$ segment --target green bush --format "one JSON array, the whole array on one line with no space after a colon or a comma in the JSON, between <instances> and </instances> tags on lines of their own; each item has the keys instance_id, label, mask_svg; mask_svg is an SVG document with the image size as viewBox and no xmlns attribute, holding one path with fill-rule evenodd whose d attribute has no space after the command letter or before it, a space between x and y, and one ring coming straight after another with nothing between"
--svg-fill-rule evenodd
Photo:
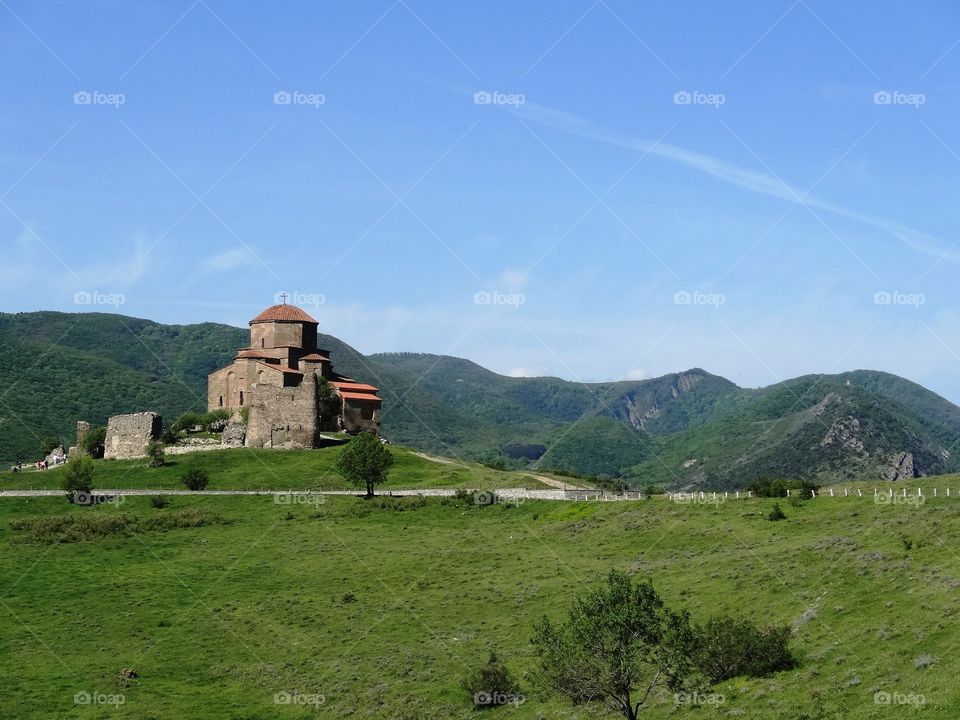
<instances>
[{"instance_id":1,"label":"green bush","mask_svg":"<svg viewBox=\"0 0 960 720\"><path fill-rule=\"evenodd\" d=\"M78 446L91 457L97 459L102 459L105 451L106 427L97 427L89 430Z\"/></svg>"},{"instance_id":2,"label":"green bush","mask_svg":"<svg viewBox=\"0 0 960 720\"><path fill-rule=\"evenodd\" d=\"M165 464L165 452L163 443L160 441L152 441L147 448L147 455L150 461L148 466L154 468L163 467Z\"/></svg>"},{"instance_id":3,"label":"green bush","mask_svg":"<svg viewBox=\"0 0 960 720\"><path fill-rule=\"evenodd\" d=\"M80 454L74 454L68 461L62 475L60 484L68 499L71 503L84 504L90 504L88 500L93 488L93 462L90 457Z\"/></svg>"},{"instance_id":4,"label":"green bush","mask_svg":"<svg viewBox=\"0 0 960 720\"><path fill-rule=\"evenodd\" d=\"M643 489L643 495L646 499L650 499L657 495L664 493L664 489L659 486L651 484L647 484Z\"/></svg>"},{"instance_id":5,"label":"green bush","mask_svg":"<svg viewBox=\"0 0 960 720\"><path fill-rule=\"evenodd\" d=\"M774 504L768 516L768 520L773 521L777 521L786 519L787 517L780 507L779 503L774 503Z\"/></svg>"},{"instance_id":6,"label":"green bush","mask_svg":"<svg viewBox=\"0 0 960 720\"><path fill-rule=\"evenodd\" d=\"M792 631L788 626L759 628L747 620L724 616L711 618L704 627L697 627L695 633L697 640L696 664L712 684L740 676L763 677L779 671L793 669L798 663L788 647Z\"/></svg>"},{"instance_id":7,"label":"green bush","mask_svg":"<svg viewBox=\"0 0 960 720\"><path fill-rule=\"evenodd\" d=\"M209 477L206 471L200 468L190 468L182 477L182 482L189 490L194 491L204 490L207 486L209 482Z\"/></svg>"},{"instance_id":8,"label":"green bush","mask_svg":"<svg viewBox=\"0 0 960 720\"><path fill-rule=\"evenodd\" d=\"M160 441L166 445L173 445L179 440L179 433L171 426L167 426L163 428L160 437Z\"/></svg>"},{"instance_id":9,"label":"green bush","mask_svg":"<svg viewBox=\"0 0 960 720\"><path fill-rule=\"evenodd\" d=\"M49 436L42 439L39 447L41 455L44 457L48 455L56 448L62 444L59 440L51 436Z\"/></svg>"},{"instance_id":10,"label":"green bush","mask_svg":"<svg viewBox=\"0 0 960 720\"><path fill-rule=\"evenodd\" d=\"M501 706L509 704L518 705L524 700L518 683L506 667L498 658L495 653L491 653L487 662L461 681L461 686L469 695L475 709L482 709Z\"/></svg>"},{"instance_id":11,"label":"green bush","mask_svg":"<svg viewBox=\"0 0 960 720\"><path fill-rule=\"evenodd\" d=\"M195 412L187 412L180 415L171 426L175 432L180 432L188 430L200 424L200 415Z\"/></svg>"},{"instance_id":12,"label":"green bush","mask_svg":"<svg viewBox=\"0 0 960 720\"><path fill-rule=\"evenodd\" d=\"M170 505L170 501L168 497L164 496L151 496L150 501L151 507L158 509L162 509L167 507Z\"/></svg>"},{"instance_id":13,"label":"green bush","mask_svg":"<svg viewBox=\"0 0 960 720\"><path fill-rule=\"evenodd\" d=\"M809 480L763 479L754 479L745 489L760 497L774 497L779 498L786 497L791 490L790 496L805 499L811 498L814 491L819 491L820 485Z\"/></svg>"}]
</instances>

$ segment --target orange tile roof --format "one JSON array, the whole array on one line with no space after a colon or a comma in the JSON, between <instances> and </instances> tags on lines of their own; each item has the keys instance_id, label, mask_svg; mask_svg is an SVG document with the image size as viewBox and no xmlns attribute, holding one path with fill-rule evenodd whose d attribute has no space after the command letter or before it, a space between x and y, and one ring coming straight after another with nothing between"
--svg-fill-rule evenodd
<instances>
[{"instance_id":1,"label":"orange tile roof","mask_svg":"<svg viewBox=\"0 0 960 720\"><path fill-rule=\"evenodd\" d=\"M330 361L330 358L324 355L317 353L311 353L300 358L300 360L315 361Z\"/></svg>"},{"instance_id":2,"label":"orange tile roof","mask_svg":"<svg viewBox=\"0 0 960 720\"><path fill-rule=\"evenodd\" d=\"M250 324L265 322L301 322L313 324L319 324L311 316L301 309L293 305L279 304L267 308L256 317L250 321Z\"/></svg>"},{"instance_id":3,"label":"orange tile roof","mask_svg":"<svg viewBox=\"0 0 960 720\"><path fill-rule=\"evenodd\" d=\"M257 351L249 349L242 349L237 353L236 357L241 358L267 358L271 357L270 355Z\"/></svg>"},{"instance_id":4,"label":"orange tile roof","mask_svg":"<svg viewBox=\"0 0 960 720\"><path fill-rule=\"evenodd\" d=\"M300 375L304 374L299 371L282 365L260 362L256 364L285 373L291 373Z\"/></svg>"},{"instance_id":5,"label":"orange tile roof","mask_svg":"<svg viewBox=\"0 0 960 720\"><path fill-rule=\"evenodd\" d=\"M371 401L379 403L381 402L381 398L369 393L340 392L340 397L347 399L367 401Z\"/></svg>"},{"instance_id":6,"label":"orange tile roof","mask_svg":"<svg viewBox=\"0 0 960 720\"><path fill-rule=\"evenodd\" d=\"M331 383L334 387L348 391L373 392L377 392L378 388L369 384L350 382L335 381Z\"/></svg>"}]
</instances>

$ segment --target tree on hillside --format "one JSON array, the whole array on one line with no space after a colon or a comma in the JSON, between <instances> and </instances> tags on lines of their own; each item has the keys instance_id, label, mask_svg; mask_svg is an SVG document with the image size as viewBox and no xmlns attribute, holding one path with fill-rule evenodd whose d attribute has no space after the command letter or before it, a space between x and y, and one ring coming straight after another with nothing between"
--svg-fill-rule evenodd
<instances>
[{"instance_id":1,"label":"tree on hillside","mask_svg":"<svg viewBox=\"0 0 960 720\"><path fill-rule=\"evenodd\" d=\"M674 612L667 608L648 580L634 584L627 575L612 570L605 585L576 600L565 623L555 625L545 616L535 624L535 633L532 639L539 662L538 678L547 687L565 696L575 704L595 702L605 704L629 720L636 720L641 707L660 692L666 690L674 693L697 688L693 658L696 640L687 612Z\"/></svg>"},{"instance_id":2,"label":"tree on hillside","mask_svg":"<svg viewBox=\"0 0 960 720\"><path fill-rule=\"evenodd\" d=\"M94 459L102 459L105 451L106 427L98 427L88 431L80 443L80 448Z\"/></svg>"},{"instance_id":3,"label":"tree on hillside","mask_svg":"<svg viewBox=\"0 0 960 720\"><path fill-rule=\"evenodd\" d=\"M72 503L79 504L90 504L90 498L93 488L93 460L85 454L74 454L69 458L61 478L61 488L66 494L67 499Z\"/></svg>"},{"instance_id":4,"label":"tree on hillside","mask_svg":"<svg viewBox=\"0 0 960 720\"><path fill-rule=\"evenodd\" d=\"M375 486L386 482L389 470L394 461L393 456L379 438L369 433L361 433L349 442L337 460L336 467L339 473L357 488L366 490L366 497L373 497Z\"/></svg>"},{"instance_id":5,"label":"tree on hillside","mask_svg":"<svg viewBox=\"0 0 960 720\"><path fill-rule=\"evenodd\" d=\"M47 436L41 440L39 449L42 456L45 457L50 454L53 450L61 445L61 442L53 436Z\"/></svg>"}]
</instances>

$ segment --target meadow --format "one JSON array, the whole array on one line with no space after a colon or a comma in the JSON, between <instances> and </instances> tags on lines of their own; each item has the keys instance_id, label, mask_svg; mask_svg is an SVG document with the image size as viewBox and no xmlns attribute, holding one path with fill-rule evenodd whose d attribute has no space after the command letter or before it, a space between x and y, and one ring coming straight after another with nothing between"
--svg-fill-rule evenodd
<instances>
[{"instance_id":1,"label":"meadow","mask_svg":"<svg viewBox=\"0 0 960 720\"><path fill-rule=\"evenodd\" d=\"M767 678L738 679L716 685L708 703L689 706L661 696L646 713L649 718L695 717L800 718L959 717L960 692L952 682L960 670L955 650L960 562L953 541L960 530L960 499L940 497L922 502L876 502L873 497L833 497L800 503L781 501L787 520L768 521L773 499L674 503L662 498L618 503L529 501L480 507L440 498L370 501L350 496L330 496L299 505L268 497L176 496L167 508L153 508L146 496L95 507L76 507L59 498L0 498L0 657L4 679L0 697L0 717L33 718L549 718L613 718L602 708L578 707L539 691L529 677L535 661L529 641L533 621L544 613L559 619L575 595L601 582L611 567L651 579L670 606L689 609L695 621L726 612L762 623L791 624L800 667ZM520 680L524 702L477 713L459 681L493 650ZM212 475L211 486L245 483L240 465ZM247 457L249 484L261 484L259 463ZM124 484L134 487L150 469L128 470ZM285 453L274 453L270 461L282 478ZM924 480L942 486L955 478Z\"/></svg>"}]
</instances>

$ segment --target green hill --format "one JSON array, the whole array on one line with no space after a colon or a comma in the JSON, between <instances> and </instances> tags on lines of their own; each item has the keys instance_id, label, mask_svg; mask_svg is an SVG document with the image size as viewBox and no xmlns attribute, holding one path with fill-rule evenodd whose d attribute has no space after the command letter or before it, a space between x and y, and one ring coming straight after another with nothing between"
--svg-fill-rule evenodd
<instances>
[{"instance_id":1,"label":"green hill","mask_svg":"<svg viewBox=\"0 0 960 720\"><path fill-rule=\"evenodd\" d=\"M333 336L320 336L320 344L331 351L337 370L381 388L384 434L397 443L448 456L487 461L498 457L509 467L622 477L632 484L665 483L677 486L738 487L763 476L809 477L826 481L854 478L894 478L955 471L960 467L953 448L960 439L960 408L913 382L886 373L862 370L835 375L801 377L758 390L745 389L699 368L642 381L583 384L552 378L517 378L501 376L462 358L417 353L383 353L365 356ZM102 425L111 414L153 409L169 419L187 410L204 410L207 373L225 364L249 338L245 329L210 323L186 326L166 325L120 315L40 312L0 315L0 458L35 460L42 437L54 436L70 444L77 418Z\"/></svg>"}]
</instances>

